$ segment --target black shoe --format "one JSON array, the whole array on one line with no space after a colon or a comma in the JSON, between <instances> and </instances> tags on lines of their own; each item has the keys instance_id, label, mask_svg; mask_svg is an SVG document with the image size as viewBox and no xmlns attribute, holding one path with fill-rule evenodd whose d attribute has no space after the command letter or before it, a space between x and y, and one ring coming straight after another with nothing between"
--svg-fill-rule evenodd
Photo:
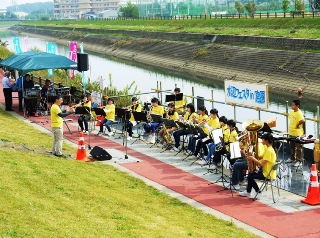
<instances>
[{"instance_id":1,"label":"black shoe","mask_svg":"<svg viewBox=\"0 0 320 238\"><path fill-rule=\"evenodd\" d=\"M67 156L63 155L59 155L53 154L57 157L63 158L67 158Z\"/></svg>"},{"instance_id":2,"label":"black shoe","mask_svg":"<svg viewBox=\"0 0 320 238\"><path fill-rule=\"evenodd\" d=\"M14 111L12 108L10 109L6 109L6 111Z\"/></svg>"}]
</instances>

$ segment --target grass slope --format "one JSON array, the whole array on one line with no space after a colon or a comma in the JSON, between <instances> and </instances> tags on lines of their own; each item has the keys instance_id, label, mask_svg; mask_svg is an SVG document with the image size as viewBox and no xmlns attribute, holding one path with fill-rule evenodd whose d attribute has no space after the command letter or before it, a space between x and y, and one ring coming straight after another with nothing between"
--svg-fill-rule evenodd
<instances>
[{"instance_id":1,"label":"grass slope","mask_svg":"<svg viewBox=\"0 0 320 238\"><path fill-rule=\"evenodd\" d=\"M58 159L40 150L39 146L50 148L52 140L50 136L37 130L13 117L0 109L0 193L0 237L255 237L253 235L235 227L233 223L222 221L189 206L160 192L137 179L129 176L113 167L95 163L83 163L72 160ZM64 144L64 154L75 153L75 148ZM37 152L32 152L25 149L21 144L22 143Z\"/></svg>"},{"instance_id":2,"label":"grass slope","mask_svg":"<svg viewBox=\"0 0 320 238\"><path fill-rule=\"evenodd\" d=\"M43 21L25 22L22 24L33 26L38 25L55 27L53 26L78 27L97 29L137 30L148 31L177 32L202 33L230 34L245 35L281 36L305 38L320 38L320 26L318 18L272 18L268 19L264 18L261 19L257 18L253 19L250 18L246 19L211 19L173 20L128 20L104 21L90 21L86 20L80 21Z\"/></svg>"}]
</instances>

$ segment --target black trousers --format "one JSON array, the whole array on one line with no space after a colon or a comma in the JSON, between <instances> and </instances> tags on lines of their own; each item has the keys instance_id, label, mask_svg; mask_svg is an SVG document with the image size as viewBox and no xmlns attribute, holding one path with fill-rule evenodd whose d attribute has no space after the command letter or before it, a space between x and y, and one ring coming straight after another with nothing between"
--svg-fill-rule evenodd
<instances>
[{"instance_id":1,"label":"black trousers","mask_svg":"<svg viewBox=\"0 0 320 238\"><path fill-rule=\"evenodd\" d=\"M10 88L3 88L3 90L5 101L5 110L8 110L6 111L10 110L11 112L12 108L12 89Z\"/></svg>"},{"instance_id":2,"label":"black trousers","mask_svg":"<svg viewBox=\"0 0 320 238\"><path fill-rule=\"evenodd\" d=\"M22 90L20 91L18 91L19 106L19 111L22 111L23 109L23 102L22 104L23 100L23 97Z\"/></svg>"}]
</instances>

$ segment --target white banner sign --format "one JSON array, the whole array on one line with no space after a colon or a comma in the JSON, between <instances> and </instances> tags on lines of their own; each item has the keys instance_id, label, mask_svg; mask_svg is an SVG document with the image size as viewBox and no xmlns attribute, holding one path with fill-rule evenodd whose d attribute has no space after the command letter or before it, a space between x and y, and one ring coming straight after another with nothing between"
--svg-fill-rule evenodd
<instances>
[{"instance_id":1,"label":"white banner sign","mask_svg":"<svg viewBox=\"0 0 320 238\"><path fill-rule=\"evenodd\" d=\"M97 104L101 103L101 93L93 91L91 94L92 103L93 102Z\"/></svg>"},{"instance_id":2,"label":"white banner sign","mask_svg":"<svg viewBox=\"0 0 320 238\"><path fill-rule=\"evenodd\" d=\"M268 92L268 85L266 84L259 84L240 82L233 81L229 80L225 80L225 101L228 103L233 103L235 104L261 108L266 109L268 108L269 99Z\"/></svg>"}]
</instances>

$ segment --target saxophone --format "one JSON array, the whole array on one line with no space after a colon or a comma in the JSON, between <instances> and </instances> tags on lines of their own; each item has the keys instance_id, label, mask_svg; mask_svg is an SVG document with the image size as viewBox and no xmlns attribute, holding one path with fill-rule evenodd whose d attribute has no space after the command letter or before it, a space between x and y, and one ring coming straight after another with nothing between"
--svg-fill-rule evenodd
<instances>
[{"instance_id":1,"label":"saxophone","mask_svg":"<svg viewBox=\"0 0 320 238\"><path fill-rule=\"evenodd\" d=\"M168 129L165 125L164 123L163 126L163 136L164 140L167 144L171 144L173 143L170 133L169 134Z\"/></svg>"}]
</instances>

